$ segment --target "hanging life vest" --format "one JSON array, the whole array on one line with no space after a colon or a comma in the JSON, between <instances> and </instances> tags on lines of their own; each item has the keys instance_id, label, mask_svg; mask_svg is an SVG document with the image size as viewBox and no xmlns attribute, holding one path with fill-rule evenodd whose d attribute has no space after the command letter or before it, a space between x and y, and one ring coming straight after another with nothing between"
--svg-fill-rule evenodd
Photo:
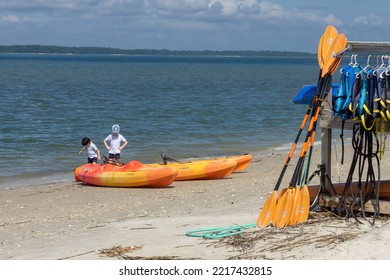
<instances>
[{"instance_id":1,"label":"hanging life vest","mask_svg":"<svg viewBox=\"0 0 390 280\"><path fill-rule=\"evenodd\" d=\"M389 70L386 70L383 74L385 75L385 79L384 77L385 83L384 93L386 108L386 116L389 121L390 119L390 75Z\"/></svg>"},{"instance_id":2,"label":"hanging life vest","mask_svg":"<svg viewBox=\"0 0 390 280\"><path fill-rule=\"evenodd\" d=\"M385 87L385 78L381 76L382 72L386 69L383 67L379 67L374 71L375 85L374 99L373 102L374 102L373 107L373 112L374 118L381 118L386 121L388 120L386 113L387 108L386 104Z\"/></svg>"},{"instance_id":3,"label":"hanging life vest","mask_svg":"<svg viewBox=\"0 0 390 280\"><path fill-rule=\"evenodd\" d=\"M375 80L373 76L373 69L371 68L369 69L363 73L363 83L365 83L366 90L364 94L362 94L361 99L360 106L362 106L361 119L362 124L363 126L366 130L370 130L374 127L375 123L375 119L373 116L373 103L375 88Z\"/></svg>"},{"instance_id":4,"label":"hanging life vest","mask_svg":"<svg viewBox=\"0 0 390 280\"><path fill-rule=\"evenodd\" d=\"M333 104L334 104L333 109L333 114L336 116L341 116L342 110L342 108L346 99L347 83L347 74L348 70L353 67L351 65L347 65L341 69L341 75L339 84L339 88L334 101Z\"/></svg>"},{"instance_id":5,"label":"hanging life vest","mask_svg":"<svg viewBox=\"0 0 390 280\"><path fill-rule=\"evenodd\" d=\"M352 113L349 108L353 98L354 87L354 83L356 78L356 74L362 70L363 69L359 66L355 67L352 67L347 71L346 76L347 74L346 87L346 98L344 103L341 109L341 116L343 120L349 119L352 117Z\"/></svg>"}]
</instances>

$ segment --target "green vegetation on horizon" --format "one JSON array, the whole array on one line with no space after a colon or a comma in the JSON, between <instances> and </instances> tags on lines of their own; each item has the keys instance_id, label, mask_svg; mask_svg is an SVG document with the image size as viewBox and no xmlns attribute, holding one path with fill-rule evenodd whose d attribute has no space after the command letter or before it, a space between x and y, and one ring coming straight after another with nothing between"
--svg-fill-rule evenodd
<instances>
[{"instance_id":1,"label":"green vegetation on horizon","mask_svg":"<svg viewBox=\"0 0 390 280\"><path fill-rule=\"evenodd\" d=\"M228 50L222 51L205 50L199 51L184 50L152 49L138 49L128 50L116 48L102 47L73 47L57 46L35 45L9 45L11 46L0 45L0 53L36 53L59 54L63 53L80 54L106 54L139 55L194 55L217 56L219 55L224 56L279 56L288 57L313 57L317 54L303 52L281 51L252 51L250 50L240 51Z\"/></svg>"}]
</instances>

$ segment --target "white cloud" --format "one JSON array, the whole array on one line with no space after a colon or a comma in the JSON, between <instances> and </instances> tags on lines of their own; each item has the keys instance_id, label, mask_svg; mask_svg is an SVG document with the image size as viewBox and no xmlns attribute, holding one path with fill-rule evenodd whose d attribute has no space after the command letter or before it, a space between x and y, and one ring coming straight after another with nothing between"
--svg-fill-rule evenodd
<instances>
[{"instance_id":1,"label":"white cloud","mask_svg":"<svg viewBox=\"0 0 390 280\"><path fill-rule=\"evenodd\" d=\"M187 38L186 46L197 45L202 41L202 48L217 48L219 44L226 48L247 43L250 49L260 43L265 44L264 38L274 37L276 41L284 40L290 42L289 36L302 36L302 41L310 40L309 36L315 39L325 26L331 24L352 34L361 27L377 26L383 34L390 28L386 26L387 16L384 10L382 16L373 5L367 5L364 9L359 5L352 7L346 4L340 4L336 10L331 8L331 4L335 4L337 0L328 0L332 3L314 3L308 0L289 1L285 0L14 0L10 1L0 0L0 29L1 34L7 33L8 37L2 36L10 41L30 37L37 41L51 40L60 44L97 45L112 44L119 47L131 46L135 44L139 47L158 47L175 42L183 42L182 38ZM180 45L174 47L180 50ZM271 44L272 40L266 39ZM279 42L279 46L284 44Z\"/></svg>"},{"instance_id":2,"label":"white cloud","mask_svg":"<svg viewBox=\"0 0 390 280\"><path fill-rule=\"evenodd\" d=\"M271 2L267 1L261 1L259 5L262 13L264 16L272 18L283 18L287 17L287 19L290 15L283 7L277 4L272 4Z\"/></svg>"},{"instance_id":3,"label":"white cloud","mask_svg":"<svg viewBox=\"0 0 390 280\"><path fill-rule=\"evenodd\" d=\"M343 21L338 18L332 14L331 14L329 15L328 15L323 19L325 24L330 25L338 26L339 27L343 26Z\"/></svg>"},{"instance_id":4,"label":"white cloud","mask_svg":"<svg viewBox=\"0 0 390 280\"><path fill-rule=\"evenodd\" d=\"M324 16L311 12L303 12L297 9L287 9L273 1L245 0L86 0L82 1L76 0L13 0L13 1L0 1L0 11L15 15L17 17L22 17L28 14L32 19L34 17L53 22L64 19L72 20L85 19L91 20L96 19L100 20L102 16L105 17L113 17L109 20L113 22L122 17L137 19L143 18L153 18L154 22L161 20L175 22L177 18L186 21L193 21L196 17L199 21L216 22L219 20L226 22L227 18L233 23L238 20L253 21L261 21L266 23L275 24L295 23L304 22L314 22L341 23L332 15Z\"/></svg>"},{"instance_id":5,"label":"white cloud","mask_svg":"<svg viewBox=\"0 0 390 280\"><path fill-rule=\"evenodd\" d=\"M387 25L388 19L375 14L370 13L372 14L370 14L359 16L354 19L354 23L359 25L376 27L384 25Z\"/></svg>"},{"instance_id":6,"label":"white cloud","mask_svg":"<svg viewBox=\"0 0 390 280\"><path fill-rule=\"evenodd\" d=\"M232 16L249 12L249 13L253 13L253 11L258 12L256 13L262 12L263 8L267 9L269 8L265 6L272 6L271 2L265 1L260 2L255 0L210 0L208 6L211 9L218 7L222 15L227 16ZM275 5L278 6L280 5Z\"/></svg>"},{"instance_id":7,"label":"white cloud","mask_svg":"<svg viewBox=\"0 0 390 280\"><path fill-rule=\"evenodd\" d=\"M207 9L209 0L169 0L171 1L163 0L156 0L155 2L155 6L156 8L168 10L173 11L189 11L196 12ZM149 3L151 2L150 0Z\"/></svg>"},{"instance_id":8,"label":"white cloud","mask_svg":"<svg viewBox=\"0 0 390 280\"><path fill-rule=\"evenodd\" d=\"M6 22L14 23L16 22L20 22L20 19L15 15L4 15L6 16L2 16L1 19Z\"/></svg>"},{"instance_id":9,"label":"white cloud","mask_svg":"<svg viewBox=\"0 0 390 280\"><path fill-rule=\"evenodd\" d=\"M90 4L96 1L86 1L66 0L14 0L10 1L0 1L0 9L4 10L5 9L12 9L22 11L30 10L34 10L41 9L39 10L52 9L72 9L80 5L80 3L83 4L82 2L86 2L86 4Z\"/></svg>"}]
</instances>

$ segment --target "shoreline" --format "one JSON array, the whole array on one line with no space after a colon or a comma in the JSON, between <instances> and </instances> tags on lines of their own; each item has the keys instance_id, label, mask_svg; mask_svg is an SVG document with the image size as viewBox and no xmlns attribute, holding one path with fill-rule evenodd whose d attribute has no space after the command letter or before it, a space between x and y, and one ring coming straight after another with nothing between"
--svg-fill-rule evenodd
<instances>
[{"instance_id":1,"label":"shoreline","mask_svg":"<svg viewBox=\"0 0 390 280\"><path fill-rule=\"evenodd\" d=\"M0 190L0 260L45 260L68 259L74 260L143 259L188 259L211 260L242 259L261 259L282 260L287 259L315 260L338 259L390 259L390 254L387 249L390 244L390 224L387 216L379 217L373 226L363 219L361 224L353 219L348 221L329 213L312 213L307 223L282 229L270 227L265 229L253 228L245 229L244 233L240 234L241 242L233 238L221 239L208 239L185 236L188 231L209 228L254 224L263 205L273 189L286 157L286 153L275 153L254 158L248 169L219 180L175 181L170 187L153 189L143 188L111 188L87 186L71 181L41 185ZM109 256L101 253L119 246L130 251L114 256ZM383 177L390 177L390 163L386 161L382 162ZM316 148L312 160L312 171L319 162L319 148ZM294 158L284 177L287 183L294 169ZM349 166L346 164L339 172L344 179ZM336 166L332 165L332 174L337 174ZM350 153L346 153L346 162L350 157ZM280 188L287 186L285 181Z\"/></svg>"},{"instance_id":2,"label":"shoreline","mask_svg":"<svg viewBox=\"0 0 390 280\"><path fill-rule=\"evenodd\" d=\"M87 162L79 162L78 165L73 166L68 168L66 172L62 171L51 172L47 171L43 173L39 172L23 174L17 174L10 176L3 176L0 182L0 190L11 189L23 187L33 187L55 183L65 183L74 180L73 170L78 167L86 163ZM292 143L287 143L282 145L267 147L269 148L259 149L254 152L248 152L254 156L253 162L259 159L276 154L283 154L288 152L291 147ZM203 159L208 157L192 157L190 158L178 158L178 160L187 161ZM214 157L220 157L232 155L238 155L241 153L233 153L231 154L219 155ZM145 164L154 163L159 161L152 161L144 161ZM315 147L318 147L320 144L319 140L315 143ZM298 150L301 146L297 146ZM98 164L102 164L101 160Z\"/></svg>"}]
</instances>

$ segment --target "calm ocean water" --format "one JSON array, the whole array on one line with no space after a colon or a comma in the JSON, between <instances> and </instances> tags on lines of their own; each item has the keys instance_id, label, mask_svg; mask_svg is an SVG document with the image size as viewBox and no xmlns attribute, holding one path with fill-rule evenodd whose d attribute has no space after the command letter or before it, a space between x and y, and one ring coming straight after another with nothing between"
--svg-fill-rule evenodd
<instances>
[{"instance_id":1,"label":"calm ocean water","mask_svg":"<svg viewBox=\"0 0 390 280\"><path fill-rule=\"evenodd\" d=\"M26 55L0 54L0 88L1 92L0 131L0 146L2 158L0 162L0 189L39 182L73 179L73 168L86 163L87 153L79 154L82 136L89 136L103 154L107 154L102 140L110 133L112 124L116 123L121 126L121 132L130 144L123 150L121 161L126 162L135 159L144 162L161 162L160 152L179 159L227 155L250 152L255 155L279 147L290 148L308 105L293 105L292 99L303 85L316 83L319 70L316 58L294 58L159 56L68 55L53 55L33 54Z\"/></svg>"}]
</instances>

